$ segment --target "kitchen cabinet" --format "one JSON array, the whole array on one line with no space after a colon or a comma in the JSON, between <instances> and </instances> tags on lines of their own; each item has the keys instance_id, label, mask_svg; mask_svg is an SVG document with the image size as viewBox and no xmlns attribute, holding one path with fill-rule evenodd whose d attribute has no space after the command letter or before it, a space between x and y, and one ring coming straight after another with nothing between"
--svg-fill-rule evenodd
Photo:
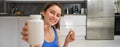
<instances>
[{"instance_id":1,"label":"kitchen cabinet","mask_svg":"<svg viewBox=\"0 0 120 47\"><path fill-rule=\"evenodd\" d=\"M60 25L86 25L86 15L65 15L65 16L61 18L61 22Z\"/></svg>"},{"instance_id":2,"label":"kitchen cabinet","mask_svg":"<svg viewBox=\"0 0 120 47\"><path fill-rule=\"evenodd\" d=\"M65 15L65 16L61 18L60 22L60 26L61 36L66 36L71 28L75 31L77 37L78 36L85 36L86 34L86 15Z\"/></svg>"},{"instance_id":3,"label":"kitchen cabinet","mask_svg":"<svg viewBox=\"0 0 120 47\"><path fill-rule=\"evenodd\" d=\"M0 47L29 47L28 43L22 40L22 37L20 33L21 33L23 26L24 28L25 21L26 21L30 18L26 17L0 17Z\"/></svg>"},{"instance_id":4,"label":"kitchen cabinet","mask_svg":"<svg viewBox=\"0 0 120 47\"><path fill-rule=\"evenodd\" d=\"M22 37L20 33L22 31L22 27L23 28L26 21L29 20L29 17L27 16L23 17L0 17L0 39L1 37L0 42L0 47L29 47L29 44L26 42L22 40ZM60 23L61 37L65 37L67 34L70 28L72 28L75 32L77 37L78 36L82 36L86 34L85 31L86 33L86 16L84 15L79 15L77 16L73 15L75 16L68 15L63 16L65 17L61 17ZM66 24L66 23L70 23L71 24Z\"/></svg>"},{"instance_id":5,"label":"kitchen cabinet","mask_svg":"<svg viewBox=\"0 0 120 47\"><path fill-rule=\"evenodd\" d=\"M19 47L19 37L18 24L18 18L14 17L0 17L0 47Z\"/></svg>"},{"instance_id":6,"label":"kitchen cabinet","mask_svg":"<svg viewBox=\"0 0 120 47\"><path fill-rule=\"evenodd\" d=\"M2 14L5 10L4 11L5 7L5 3L4 0L0 0L0 14L2 11Z\"/></svg>"}]
</instances>

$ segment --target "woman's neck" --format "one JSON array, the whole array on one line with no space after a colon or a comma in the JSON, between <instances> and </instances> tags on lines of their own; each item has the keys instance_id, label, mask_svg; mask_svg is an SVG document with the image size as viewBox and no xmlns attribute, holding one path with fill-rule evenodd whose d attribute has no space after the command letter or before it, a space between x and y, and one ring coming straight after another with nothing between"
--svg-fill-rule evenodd
<instances>
[{"instance_id":1,"label":"woman's neck","mask_svg":"<svg viewBox=\"0 0 120 47\"><path fill-rule=\"evenodd\" d=\"M47 24L44 24L44 31L47 32L51 31L51 26Z\"/></svg>"}]
</instances>

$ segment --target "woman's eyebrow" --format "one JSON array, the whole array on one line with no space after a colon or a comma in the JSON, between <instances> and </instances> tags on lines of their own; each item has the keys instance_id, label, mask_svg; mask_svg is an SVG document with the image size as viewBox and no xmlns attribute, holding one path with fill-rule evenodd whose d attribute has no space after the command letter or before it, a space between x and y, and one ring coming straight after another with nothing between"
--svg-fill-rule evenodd
<instances>
[{"instance_id":1,"label":"woman's eyebrow","mask_svg":"<svg viewBox=\"0 0 120 47\"><path fill-rule=\"evenodd\" d=\"M55 10L51 9L51 11L55 12Z\"/></svg>"},{"instance_id":2,"label":"woman's eyebrow","mask_svg":"<svg viewBox=\"0 0 120 47\"><path fill-rule=\"evenodd\" d=\"M49 10L53 12L55 13L55 12L59 14L62 14L58 12L53 9Z\"/></svg>"}]
</instances>

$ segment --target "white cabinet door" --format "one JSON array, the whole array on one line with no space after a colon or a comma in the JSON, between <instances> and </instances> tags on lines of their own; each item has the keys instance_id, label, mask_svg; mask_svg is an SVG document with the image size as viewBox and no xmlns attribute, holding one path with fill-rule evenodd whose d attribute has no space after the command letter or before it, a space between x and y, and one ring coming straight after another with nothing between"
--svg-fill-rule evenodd
<instances>
[{"instance_id":1,"label":"white cabinet door","mask_svg":"<svg viewBox=\"0 0 120 47\"><path fill-rule=\"evenodd\" d=\"M25 22L30 18L26 17L19 17L19 33L21 32L25 24ZM21 34L19 34L20 43L20 47L29 47L29 44L23 40L22 41L22 37Z\"/></svg>"},{"instance_id":2,"label":"white cabinet door","mask_svg":"<svg viewBox=\"0 0 120 47\"><path fill-rule=\"evenodd\" d=\"M0 17L0 47L19 47L19 39L18 26L18 18L14 17Z\"/></svg>"},{"instance_id":3,"label":"white cabinet door","mask_svg":"<svg viewBox=\"0 0 120 47\"><path fill-rule=\"evenodd\" d=\"M60 23L60 27L61 35L62 37L66 36L71 28L75 31L76 36L79 40L79 37L84 37L82 38L83 40L86 34L86 15L65 15L65 16L61 18Z\"/></svg>"},{"instance_id":4,"label":"white cabinet door","mask_svg":"<svg viewBox=\"0 0 120 47\"><path fill-rule=\"evenodd\" d=\"M60 23L60 25L86 25L86 15L65 15L65 16L61 18Z\"/></svg>"}]
</instances>

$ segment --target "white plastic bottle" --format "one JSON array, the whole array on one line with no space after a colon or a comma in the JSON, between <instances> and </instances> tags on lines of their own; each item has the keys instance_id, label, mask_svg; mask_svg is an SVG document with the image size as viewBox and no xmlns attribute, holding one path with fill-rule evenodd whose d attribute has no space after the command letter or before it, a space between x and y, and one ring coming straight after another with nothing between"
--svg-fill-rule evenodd
<instances>
[{"instance_id":1,"label":"white plastic bottle","mask_svg":"<svg viewBox=\"0 0 120 47\"><path fill-rule=\"evenodd\" d=\"M36 45L41 44L42 45L44 41L44 23L42 19L41 20L41 15L30 15L30 20L28 20L28 43L31 45Z\"/></svg>"}]
</instances>

